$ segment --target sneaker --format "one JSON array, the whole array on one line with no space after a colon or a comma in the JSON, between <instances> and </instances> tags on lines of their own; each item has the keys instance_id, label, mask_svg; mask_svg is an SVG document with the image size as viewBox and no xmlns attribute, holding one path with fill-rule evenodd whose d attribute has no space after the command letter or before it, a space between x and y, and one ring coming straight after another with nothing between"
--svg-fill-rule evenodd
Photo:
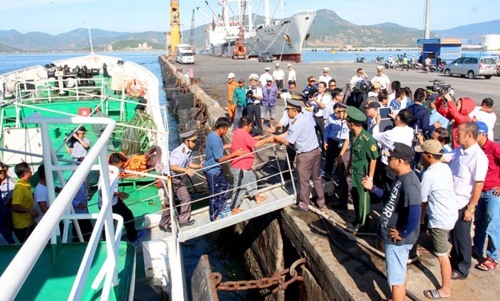
<instances>
[{"instance_id":1,"label":"sneaker","mask_svg":"<svg viewBox=\"0 0 500 301\"><path fill-rule=\"evenodd\" d=\"M279 147L279 150L285 150L286 146L285 148L285 145L281 144Z\"/></svg>"},{"instance_id":2,"label":"sneaker","mask_svg":"<svg viewBox=\"0 0 500 301\"><path fill-rule=\"evenodd\" d=\"M133 242L134 244L136 243L146 234L146 230L143 230L139 231L136 238Z\"/></svg>"}]
</instances>

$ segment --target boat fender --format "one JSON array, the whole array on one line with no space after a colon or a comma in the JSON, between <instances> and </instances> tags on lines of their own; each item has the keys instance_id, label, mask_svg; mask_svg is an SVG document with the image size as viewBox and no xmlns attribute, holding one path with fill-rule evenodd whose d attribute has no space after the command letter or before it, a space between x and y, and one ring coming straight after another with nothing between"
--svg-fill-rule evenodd
<instances>
[{"instance_id":1,"label":"boat fender","mask_svg":"<svg viewBox=\"0 0 500 301\"><path fill-rule=\"evenodd\" d=\"M126 91L127 95L131 96L135 98L139 97L145 94L144 84L139 80L135 79L133 79L128 82L126 86Z\"/></svg>"}]
</instances>

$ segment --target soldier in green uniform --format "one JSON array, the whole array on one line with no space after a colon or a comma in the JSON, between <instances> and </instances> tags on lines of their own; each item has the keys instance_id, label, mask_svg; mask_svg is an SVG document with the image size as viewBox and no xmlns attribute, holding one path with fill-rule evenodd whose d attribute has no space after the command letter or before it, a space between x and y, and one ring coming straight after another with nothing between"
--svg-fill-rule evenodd
<instances>
[{"instance_id":1,"label":"soldier in green uniform","mask_svg":"<svg viewBox=\"0 0 500 301\"><path fill-rule=\"evenodd\" d=\"M366 119L366 115L358 109L354 107L347 107L347 125L350 130L350 134L351 156L348 165L346 169L346 173L351 173L352 185L352 189L351 193L356 215L356 219L352 227L347 228L352 232L356 232L365 225L367 217L370 211L370 198L369 191L365 190L361 182L365 176L369 176L369 181L373 181L375 170L376 160L379 155L375 139L361 126Z\"/></svg>"}]
</instances>

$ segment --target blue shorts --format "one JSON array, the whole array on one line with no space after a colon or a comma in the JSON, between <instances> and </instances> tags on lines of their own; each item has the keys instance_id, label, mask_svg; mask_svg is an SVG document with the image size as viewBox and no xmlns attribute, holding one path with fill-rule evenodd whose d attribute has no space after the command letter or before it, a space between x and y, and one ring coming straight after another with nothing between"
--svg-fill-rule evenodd
<instances>
[{"instance_id":1,"label":"blue shorts","mask_svg":"<svg viewBox=\"0 0 500 301\"><path fill-rule=\"evenodd\" d=\"M389 285L401 285L405 283L405 278L407 270L407 265L409 253L413 246L414 245L409 244L403 245L385 244L386 250L386 261L387 277Z\"/></svg>"}]
</instances>

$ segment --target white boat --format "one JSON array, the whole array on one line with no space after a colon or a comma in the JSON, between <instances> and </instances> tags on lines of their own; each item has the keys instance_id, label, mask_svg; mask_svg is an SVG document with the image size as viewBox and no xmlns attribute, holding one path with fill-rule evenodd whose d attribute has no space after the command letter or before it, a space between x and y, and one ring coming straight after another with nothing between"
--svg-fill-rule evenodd
<instances>
[{"instance_id":1,"label":"white boat","mask_svg":"<svg viewBox=\"0 0 500 301\"><path fill-rule=\"evenodd\" d=\"M282 10L282 18L271 19L269 15L269 4L267 0L265 1L265 19L264 24L253 25L252 5L250 1L241 0L233 1L238 3L239 15L232 21L230 21L229 12L234 10L229 6L229 0L222 1L222 18L215 18L212 24L208 25L206 29L206 44L208 54L218 56L233 56L233 50L240 32L241 24L244 20L244 12L248 12L247 22L248 26L244 28L245 45L248 57L257 57L260 52L270 52L277 58L281 60L298 62L302 62L302 48L304 43L309 37L309 30L314 21L316 14L315 12L304 12L298 13L289 17L283 17L283 10L284 6L282 0L280 2Z\"/></svg>"}]
</instances>

